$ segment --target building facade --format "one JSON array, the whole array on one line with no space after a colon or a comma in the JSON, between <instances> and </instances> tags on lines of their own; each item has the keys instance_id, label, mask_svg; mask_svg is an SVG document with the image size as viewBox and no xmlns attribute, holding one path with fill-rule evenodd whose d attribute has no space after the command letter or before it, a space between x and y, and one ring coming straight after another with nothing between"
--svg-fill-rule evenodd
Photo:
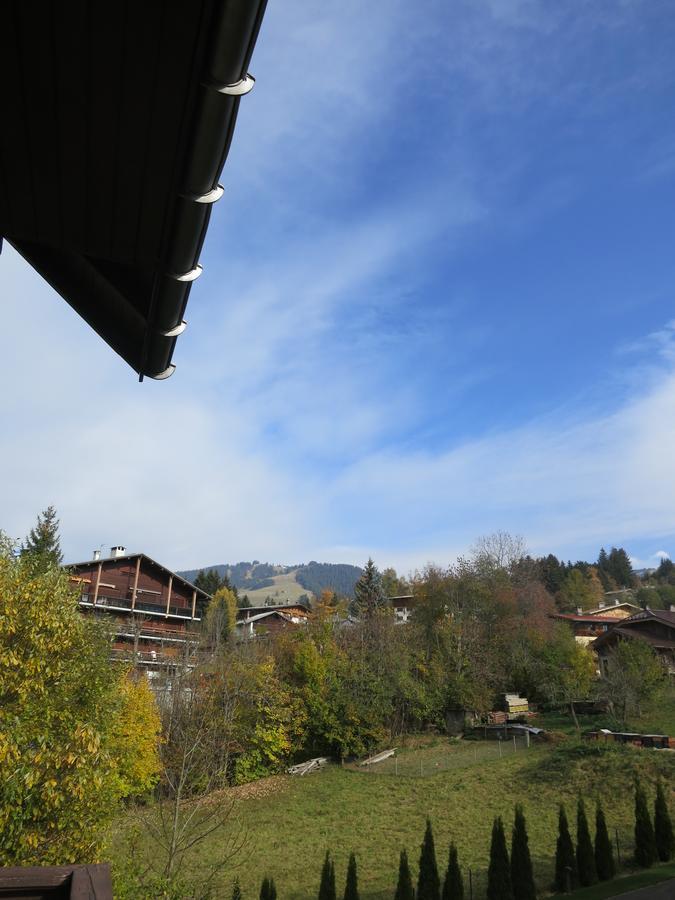
<instances>
[{"instance_id":1,"label":"building facade","mask_svg":"<svg viewBox=\"0 0 675 900\"><path fill-rule=\"evenodd\" d=\"M78 586L80 608L84 613L107 617L114 630L113 654L115 658L128 659L134 666L148 670L149 674L174 669L188 659L191 650L198 642L202 616L210 596L183 578L142 553L127 554L124 547L112 547L109 557L101 557L97 551L91 560L67 565L72 583Z\"/></svg>"}]
</instances>

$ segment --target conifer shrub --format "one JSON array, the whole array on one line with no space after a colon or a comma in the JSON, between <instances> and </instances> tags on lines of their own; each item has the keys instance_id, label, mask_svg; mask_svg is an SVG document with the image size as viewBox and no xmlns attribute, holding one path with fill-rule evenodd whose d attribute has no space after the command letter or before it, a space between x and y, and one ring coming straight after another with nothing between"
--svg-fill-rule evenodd
<instances>
[{"instance_id":1,"label":"conifer shrub","mask_svg":"<svg viewBox=\"0 0 675 900\"><path fill-rule=\"evenodd\" d=\"M653 824L650 815L644 790L640 782L636 778L635 787L635 860L639 866L647 868L652 866L657 858L657 848Z\"/></svg>"},{"instance_id":2,"label":"conifer shrub","mask_svg":"<svg viewBox=\"0 0 675 900\"><path fill-rule=\"evenodd\" d=\"M656 790L654 824L656 845L658 858L663 862L669 861L672 857L675 849L675 839L665 791L661 780L659 779Z\"/></svg>"},{"instance_id":3,"label":"conifer shrub","mask_svg":"<svg viewBox=\"0 0 675 900\"><path fill-rule=\"evenodd\" d=\"M514 896L520 900L536 900L536 893L525 818L522 806L517 804L515 810L515 816L512 834L511 857L511 879Z\"/></svg>"},{"instance_id":4,"label":"conifer shrub","mask_svg":"<svg viewBox=\"0 0 675 900\"><path fill-rule=\"evenodd\" d=\"M406 850L401 850L400 856L398 878L397 886L394 900L414 900L414 892L410 870Z\"/></svg>"},{"instance_id":5,"label":"conifer shrub","mask_svg":"<svg viewBox=\"0 0 675 900\"><path fill-rule=\"evenodd\" d=\"M599 801L596 810L596 825L594 854L597 874L600 881L605 881L610 880L614 877L616 870L612 845L609 835L604 812L604 811Z\"/></svg>"},{"instance_id":6,"label":"conifer shrub","mask_svg":"<svg viewBox=\"0 0 675 900\"><path fill-rule=\"evenodd\" d=\"M514 900L514 895L512 887L509 858L502 818L498 817L494 822L492 832L488 877L487 896L488 900Z\"/></svg>"},{"instance_id":7,"label":"conifer shrub","mask_svg":"<svg viewBox=\"0 0 675 900\"><path fill-rule=\"evenodd\" d=\"M359 900L357 869L356 859L354 853L351 853L349 859L346 883L344 895L344 900Z\"/></svg>"},{"instance_id":8,"label":"conifer shrub","mask_svg":"<svg viewBox=\"0 0 675 900\"><path fill-rule=\"evenodd\" d=\"M457 849L454 842L450 844L448 865L445 876L442 893L442 900L464 900L464 887L462 875L458 860Z\"/></svg>"},{"instance_id":9,"label":"conifer shrub","mask_svg":"<svg viewBox=\"0 0 675 900\"><path fill-rule=\"evenodd\" d=\"M582 886L589 886L597 882L597 875L594 850L591 838L583 799L579 797L577 805L577 837L576 858L579 883Z\"/></svg>"},{"instance_id":10,"label":"conifer shrub","mask_svg":"<svg viewBox=\"0 0 675 900\"><path fill-rule=\"evenodd\" d=\"M569 830L569 826L564 806L561 804L559 810L558 836L556 846L554 890L559 893L564 893L575 888L578 884L577 867L573 843Z\"/></svg>"},{"instance_id":11,"label":"conifer shrub","mask_svg":"<svg viewBox=\"0 0 675 900\"><path fill-rule=\"evenodd\" d=\"M440 881L435 853L434 841L431 823L427 818L425 833L421 848L417 891L416 900L440 900Z\"/></svg>"}]
</instances>

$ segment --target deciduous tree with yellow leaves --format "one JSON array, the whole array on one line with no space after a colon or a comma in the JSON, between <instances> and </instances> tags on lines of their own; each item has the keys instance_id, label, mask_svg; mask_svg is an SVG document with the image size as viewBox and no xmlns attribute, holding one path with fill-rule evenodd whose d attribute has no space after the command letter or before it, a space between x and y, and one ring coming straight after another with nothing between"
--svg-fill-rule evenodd
<instances>
[{"instance_id":1,"label":"deciduous tree with yellow leaves","mask_svg":"<svg viewBox=\"0 0 675 900\"><path fill-rule=\"evenodd\" d=\"M124 672L110 662L110 638L103 624L81 615L66 573L56 566L45 567L29 553L17 558L10 543L0 533L0 865L89 863L98 860L105 827L123 795L147 788L154 778L152 756L139 734L153 717L144 689L126 682ZM142 718L126 736L122 725L131 714Z\"/></svg>"}]
</instances>

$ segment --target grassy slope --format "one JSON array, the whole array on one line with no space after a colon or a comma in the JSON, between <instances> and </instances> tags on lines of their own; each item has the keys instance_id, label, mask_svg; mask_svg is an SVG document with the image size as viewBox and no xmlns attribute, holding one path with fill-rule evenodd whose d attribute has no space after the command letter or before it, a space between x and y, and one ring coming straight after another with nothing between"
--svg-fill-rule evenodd
<instances>
[{"instance_id":1,"label":"grassy slope","mask_svg":"<svg viewBox=\"0 0 675 900\"><path fill-rule=\"evenodd\" d=\"M274 794L243 800L238 807L239 824L248 834L245 854L238 872L246 900L256 899L262 874L271 873L284 900L316 897L322 858L329 847L336 861L339 895L342 889L348 855L353 848L357 853L362 900L389 900L393 894L400 848L407 848L415 871L426 815L433 821L440 865L444 865L449 839L457 841L462 866L474 869L474 898L483 897L491 826L495 815L503 815L509 831L514 802L524 802L537 881L543 890L551 882L557 825L557 804L564 800L573 823L577 792L582 791L590 805L601 791L611 829L617 828L626 857L632 844L632 772L638 768L648 778L658 769L675 774L675 755L627 748L611 751L573 744L566 748L539 747L428 777L379 775L332 766L318 774L300 778L283 777L276 782ZM216 858L224 836L216 832L198 851L203 862ZM217 897L229 897L232 871L218 887ZM431 752L437 759L445 741L437 738ZM424 755L424 748L408 752ZM455 748L445 744L448 754Z\"/></svg>"},{"instance_id":2,"label":"grassy slope","mask_svg":"<svg viewBox=\"0 0 675 900\"><path fill-rule=\"evenodd\" d=\"M240 596L247 595L252 606L263 605L267 596L271 596L278 604L297 602L298 598L304 594L311 597L311 592L298 583L295 579L296 569L289 573L274 576L274 584L268 587L248 591L245 587L239 589Z\"/></svg>"}]
</instances>

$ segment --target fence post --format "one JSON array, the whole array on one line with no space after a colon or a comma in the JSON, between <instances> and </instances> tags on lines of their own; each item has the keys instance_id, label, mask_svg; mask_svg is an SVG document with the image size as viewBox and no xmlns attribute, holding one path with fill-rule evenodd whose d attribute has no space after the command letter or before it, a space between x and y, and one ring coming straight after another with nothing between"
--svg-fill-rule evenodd
<instances>
[{"instance_id":1,"label":"fence post","mask_svg":"<svg viewBox=\"0 0 675 900\"><path fill-rule=\"evenodd\" d=\"M469 894L470 900L473 900L473 889L472 876L472 872L471 868L468 869L469 879Z\"/></svg>"},{"instance_id":2,"label":"fence post","mask_svg":"<svg viewBox=\"0 0 675 900\"><path fill-rule=\"evenodd\" d=\"M514 733L513 738L514 752L518 751L517 750L516 740L516 736Z\"/></svg>"},{"instance_id":3,"label":"fence post","mask_svg":"<svg viewBox=\"0 0 675 900\"><path fill-rule=\"evenodd\" d=\"M397 777L398 773L398 759L399 758L395 757L395 774Z\"/></svg>"},{"instance_id":4,"label":"fence post","mask_svg":"<svg viewBox=\"0 0 675 900\"><path fill-rule=\"evenodd\" d=\"M620 869L621 866L620 845L619 843L618 826L615 830L615 836L617 852L617 864Z\"/></svg>"},{"instance_id":5,"label":"fence post","mask_svg":"<svg viewBox=\"0 0 675 900\"><path fill-rule=\"evenodd\" d=\"M530 749L529 748L530 746L530 732L528 731L526 731L526 748Z\"/></svg>"},{"instance_id":6,"label":"fence post","mask_svg":"<svg viewBox=\"0 0 675 900\"><path fill-rule=\"evenodd\" d=\"M423 776L423 762L424 761L420 760L420 776Z\"/></svg>"},{"instance_id":7,"label":"fence post","mask_svg":"<svg viewBox=\"0 0 675 900\"><path fill-rule=\"evenodd\" d=\"M502 756L502 743L501 738L498 742L499 750L499 757L501 760Z\"/></svg>"}]
</instances>

